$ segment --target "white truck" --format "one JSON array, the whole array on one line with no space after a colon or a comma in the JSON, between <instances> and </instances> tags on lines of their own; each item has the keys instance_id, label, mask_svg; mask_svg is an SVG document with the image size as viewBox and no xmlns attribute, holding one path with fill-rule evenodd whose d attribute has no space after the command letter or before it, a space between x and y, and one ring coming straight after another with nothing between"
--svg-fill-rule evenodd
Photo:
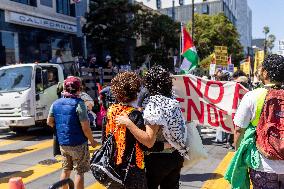
<instances>
[{"instance_id":1,"label":"white truck","mask_svg":"<svg viewBox=\"0 0 284 189\"><path fill-rule=\"evenodd\" d=\"M0 68L0 127L5 127L9 126L12 131L18 132L24 132L31 127L45 124L51 104L58 98L57 89L59 83L64 81L64 75L62 67L57 64L42 63L38 64L22 64L7 66Z\"/></svg>"}]
</instances>

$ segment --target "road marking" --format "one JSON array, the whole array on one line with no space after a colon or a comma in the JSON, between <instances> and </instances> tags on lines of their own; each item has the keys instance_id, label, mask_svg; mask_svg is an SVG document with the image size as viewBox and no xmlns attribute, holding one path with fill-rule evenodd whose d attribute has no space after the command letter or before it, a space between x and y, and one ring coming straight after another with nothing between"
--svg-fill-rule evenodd
<instances>
[{"instance_id":1,"label":"road marking","mask_svg":"<svg viewBox=\"0 0 284 189\"><path fill-rule=\"evenodd\" d=\"M44 165L38 164L32 167L30 167L17 173L1 178L0 179L0 188L3 189L8 189L8 183L10 178L15 177L22 177L23 179L24 184L26 184L32 181L44 176L55 172L61 169L61 162L56 163L51 165Z\"/></svg>"},{"instance_id":2,"label":"road marking","mask_svg":"<svg viewBox=\"0 0 284 189\"><path fill-rule=\"evenodd\" d=\"M52 147L53 143L53 140L48 140L34 145L25 147L25 148L13 150L7 150L5 154L5 151L0 151L0 162L4 161L21 156L35 152L41 150L51 147ZM1 154L2 152L2 156Z\"/></svg>"},{"instance_id":3,"label":"road marking","mask_svg":"<svg viewBox=\"0 0 284 189\"><path fill-rule=\"evenodd\" d=\"M229 164L234 155L234 152L228 152L228 153L221 162L218 166L214 171L213 173L213 177L209 180L205 182L201 189L230 189L231 187L229 183L223 177L226 171L227 167Z\"/></svg>"},{"instance_id":4,"label":"road marking","mask_svg":"<svg viewBox=\"0 0 284 189\"><path fill-rule=\"evenodd\" d=\"M34 136L20 136L18 137L5 139L1 139L0 143L0 147L13 144L19 142L27 140L34 138L36 137Z\"/></svg>"},{"instance_id":5,"label":"road marking","mask_svg":"<svg viewBox=\"0 0 284 189\"><path fill-rule=\"evenodd\" d=\"M106 189L106 187L105 187L97 182L87 187L86 189Z\"/></svg>"}]
</instances>

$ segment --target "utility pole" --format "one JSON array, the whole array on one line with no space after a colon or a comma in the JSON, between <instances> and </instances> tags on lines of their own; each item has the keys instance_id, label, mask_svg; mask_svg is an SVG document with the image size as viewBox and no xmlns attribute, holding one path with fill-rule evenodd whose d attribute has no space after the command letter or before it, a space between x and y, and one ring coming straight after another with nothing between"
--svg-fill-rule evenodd
<instances>
[{"instance_id":1,"label":"utility pole","mask_svg":"<svg viewBox=\"0 0 284 189\"><path fill-rule=\"evenodd\" d=\"M191 35L193 41L194 39L194 11L195 7L194 4L194 0L192 0L192 28Z\"/></svg>"},{"instance_id":2,"label":"utility pole","mask_svg":"<svg viewBox=\"0 0 284 189\"><path fill-rule=\"evenodd\" d=\"M175 0L173 0L172 3L172 19L175 20Z\"/></svg>"},{"instance_id":3,"label":"utility pole","mask_svg":"<svg viewBox=\"0 0 284 189\"><path fill-rule=\"evenodd\" d=\"M82 30L81 19L84 14L84 10L82 9L84 9L83 2L80 0L73 0L73 1L75 4L76 24L77 22L77 37L80 38L82 51L83 53L83 57L86 58L87 56L86 40L86 36L82 33Z\"/></svg>"}]
</instances>

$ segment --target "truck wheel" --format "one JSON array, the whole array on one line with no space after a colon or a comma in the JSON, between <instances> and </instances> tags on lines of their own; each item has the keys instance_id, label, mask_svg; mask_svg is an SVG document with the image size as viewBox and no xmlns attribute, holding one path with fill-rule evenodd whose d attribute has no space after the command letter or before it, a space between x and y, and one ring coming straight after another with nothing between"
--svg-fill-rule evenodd
<instances>
[{"instance_id":1,"label":"truck wheel","mask_svg":"<svg viewBox=\"0 0 284 189\"><path fill-rule=\"evenodd\" d=\"M26 133L28 129L28 127L10 127L11 131L21 134L24 133Z\"/></svg>"}]
</instances>

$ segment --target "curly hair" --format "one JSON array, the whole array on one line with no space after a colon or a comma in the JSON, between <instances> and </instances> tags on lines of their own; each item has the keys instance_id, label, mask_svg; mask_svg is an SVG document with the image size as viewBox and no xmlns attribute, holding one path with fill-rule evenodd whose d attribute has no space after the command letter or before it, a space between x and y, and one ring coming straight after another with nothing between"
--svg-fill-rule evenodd
<instances>
[{"instance_id":1,"label":"curly hair","mask_svg":"<svg viewBox=\"0 0 284 189\"><path fill-rule=\"evenodd\" d=\"M280 55L274 54L270 55L268 55L264 60L263 64L262 65L263 69L267 71L269 77L272 82L278 82L283 83L284 81L284 57Z\"/></svg>"},{"instance_id":2,"label":"curly hair","mask_svg":"<svg viewBox=\"0 0 284 189\"><path fill-rule=\"evenodd\" d=\"M140 90L141 86L141 80L137 74L133 72L122 72L124 73L120 73L114 77L111 81L111 91L117 102L126 103L130 102L136 99L137 98L137 94Z\"/></svg>"},{"instance_id":3,"label":"curly hair","mask_svg":"<svg viewBox=\"0 0 284 189\"><path fill-rule=\"evenodd\" d=\"M173 83L172 78L169 72L165 69L160 66L154 66L148 71L144 77L144 79L145 87L148 89L150 96L158 95L162 95L168 97L172 97L172 87Z\"/></svg>"}]
</instances>

